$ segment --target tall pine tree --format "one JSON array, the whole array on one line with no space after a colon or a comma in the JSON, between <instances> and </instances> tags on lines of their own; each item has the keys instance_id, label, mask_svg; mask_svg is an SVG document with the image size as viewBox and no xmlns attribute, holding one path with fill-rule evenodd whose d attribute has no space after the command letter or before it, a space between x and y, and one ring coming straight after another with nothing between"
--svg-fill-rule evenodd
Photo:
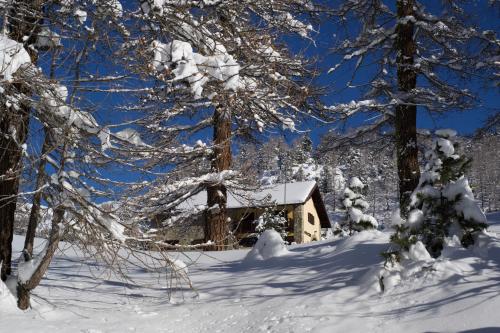
<instances>
[{"instance_id":1,"label":"tall pine tree","mask_svg":"<svg viewBox=\"0 0 500 333\"><path fill-rule=\"evenodd\" d=\"M368 87L361 98L350 103L333 105L329 109L340 121L362 112L367 114L372 121L345 136L343 140L351 140L362 137L369 133L386 131L391 126L394 131L392 136L396 146L401 211L404 216L408 214L411 194L418 184L419 174L416 119L418 110L435 113L441 113L456 109L466 109L474 106L481 95L477 87L496 89L498 65L496 61L500 47L495 31L479 23L482 19L472 13L488 13L488 6L495 6L492 2L394 0L367 1L363 0L333 2L333 14L338 20L338 39L333 50L338 63L330 69L331 74L346 69L352 73L346 87L361 86ZM349 29L343 29L345 23Z\"/></svg>"}]
</instances>

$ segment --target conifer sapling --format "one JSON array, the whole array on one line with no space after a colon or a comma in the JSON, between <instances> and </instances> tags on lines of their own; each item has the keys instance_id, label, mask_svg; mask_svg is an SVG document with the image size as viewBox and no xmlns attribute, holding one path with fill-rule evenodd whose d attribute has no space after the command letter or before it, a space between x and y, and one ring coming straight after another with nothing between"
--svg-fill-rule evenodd
<instances>
[{"instance_id":1,"label":"conifer sapling","mask_svg":"<svg viewBox=\"0 0 500 333\"><path fill-rule=\"evenodd\" d=\"M365 201L364 193L367 187L358 177L351 177L349 184L344 191L344 197L341 204L346 213L345 219L341 223L341 229L334 232L336 234L343 232L341 231L348 232L350 236L353 232L376 228L379 226L376 220L373 216L363 213L369 208L369 204Z\"/></svg>"},{"instance_id":2,"label":"conifer sapling","mask_svg":"<svg viewBox=\"0 0 500 333\"><path fill-rule=\"evenodd\" d=\"M288 223L286 218L282 215L282 211L277 213L276 207L267 207L262 215L255 221L256 225L255 229L257 233L262 234L265 230L272 229L278 232L284 241L288 235L286 229Z\"/></svg>"},{"instance_id":3,"label":"conifer sapling","mask_svg":"<svg viewBox=\"0 0 500 333\"><path fill-rule=\"evenodd\" d=\"M474 235L487 227L486 218L476 201L464 172L469 168L471 160L457 154L457 144L452 142L457 133L453 130L446 129L436 131L431 150L427 151L425 155L427 162L417 187L411 195L410 209L408 218L395 225L396 231L391 240L398 247L397 251L387 252L383 255L389 257L394 256L399 259L402 251L408 251L411 245L421 241L431 255L436 258L440 256L446 237L457 236L464 248L474 244Z\"/></svg>"}]
</instances>

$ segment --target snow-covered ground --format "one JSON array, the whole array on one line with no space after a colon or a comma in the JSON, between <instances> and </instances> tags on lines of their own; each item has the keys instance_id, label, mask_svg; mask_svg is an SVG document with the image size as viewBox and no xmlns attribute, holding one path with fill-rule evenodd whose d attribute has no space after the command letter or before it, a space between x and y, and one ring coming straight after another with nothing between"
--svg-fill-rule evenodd
<instances>
[{"instance_id":1,"label":"snow-covered ground","mask_svg":"<svg viewBox=\"0 0 500 333\"><path fill-rule=\"evenodd\" d=\"M96 264L83 260L76 255L58 255L52 264L48 274L34 293L32 309L24 313L8 307L9 299L0 299L0 329L4 332L262 332L500 332L500 213L489 215L491 236L481 248L466 250L451 247L445 251L447 258L439 261L426 270L406 268L401 281L383 294L379 291L376 273L382 263L380 252L387 249L388 232L366 231L349 238L292 246L267 260L245 259L248 250L201 254L195 253L188 254L192 261L188 268L196 292L187 289L175 292L170 300L164 281L157 281L157 277L139 270L131 271L135 283L126 283L110 276ZM16 238L17 250L22 244L22 239ZM422 263L419 268L431 266ZM190 262L183 256L182 261Z\"/></svg>"}]
</instances>

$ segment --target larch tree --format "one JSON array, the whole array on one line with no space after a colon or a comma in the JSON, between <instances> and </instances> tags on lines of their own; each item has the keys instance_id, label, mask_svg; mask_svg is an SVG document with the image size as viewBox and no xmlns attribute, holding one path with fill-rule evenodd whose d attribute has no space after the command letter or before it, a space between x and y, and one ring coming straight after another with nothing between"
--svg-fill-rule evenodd
<instances>
[{"instance_id":1,"label":"larch tree","mask_svg":"<svg viewBox=\"0 0 500 333\"><path fill-rule=\"evenodd\" d=\"M337 64L328 71L335 74L345 70L351 74L346 87L366 87L363 97L350 103L332 105L329 109L339 119L346 119L354 114L367 113L372 121L348 134L344 139L353 139L370 132L385 130L389 127L393 128L393 137L396 149L401 211L405 217L408 212L409 198L418 183L420 173L418 160L417 137L417 110L435 113L442 113L447 111L468 109L478 104L480 95L477 90L478 82L483 83L481 88L493 88L498 79L498 64L495 60L498 55L500 45L495 31L488 28L474 13L486 12L493 3L485 1L456 1L380 0L376 1L358 0L348 0L332 5L331 14L338 25L337 41L333 49L334 54L339 57Z\"/></svg>"},{"instance_id":2,"label":"larch tree","mask_svg":"<svg viewBox=\"0 0 500 333\"><path fill-rule=\"evenodd\" d=\"M56 49L62 47L61 36L53 30L57 26L65 26L66 38L70 39L70 30L73 38L79 29L74 25L82 25L82 18L74 17L74 13L62 14L64 7L55 1L10 1L4 3L2 21L3 31L0 37L1 79L0 84L2 104L1 123L2 134L0 143L2 168L0 172L2 193L0 197L1 205L1 235L0 243L1 251L2 280L6 280L11 273L11 263L14 217L18 199L30 197L20 185L20 177L24 167L38 164L38 180L34 190L32 210L26 236L23 260L27 265L17 265L19 308L26 309L29 305L29 292L38 285L47 268L56 249L60 234L59 230L66 210L63 203L67 202L68 175L78 175L73 171L68 173L65 167L73 157L67 155L68 147L82 148L83 143L72 142L70 138L76 130L85 132L89 135L97 136L101 129L89 113L70 107L67 102L68 92L67 88L57 83L54 66L48 66L47 73L40 65L44 58L43 53L48 54L51 61L55 62ZM33 245L42 195L46 203L53 209L52 230L46 250L37 256L33 256ZM36 145L36 142L27 142L28 137L33 136L28 130L40 126L48 132L40 156L36 157L36 151L30 150L27 143ZM50 158L52 168L56 169L59 176L47 179L45 168L49 152L61 146L65 147L59 158ZM50 194L54 189L59 198L55 201ZM93 204L89 201L83 200L89 207ZM78 197L84 197L77 191ZM67 19L63 24L60 20Z\"/></svg>"},{"instance_id":3,"label":"larch tree","mask_svg":"<svg viewBox=\"0 0 500 333\"><path fill-rule=\"evenodd\" d=\"M29 308L31 291L37 287L47 270L62 237L66 237L85 254L95 257L126 278L126 270L122 268L138 250L133 245L141 242L150 243L139 234L132 236L132 226L125 224L115 213L120 207L98 204L99 199L116 197L119 187L129 185L115 179L109 180L101 174L107 165L130 167L130 155L122 159L123 151L133 151L136 147L145 145L132 129L118 121L108 126L99 125L92 112L111 112L108 105L96 104L96 93L120 95L125 89L122 78L127 76L124 68L117 73L112 53L124 42L120 37L128 34L122 20L122 7L118 1L89 2L85 1L10 1L5 3L1 20L4 29L0 37L0 96L2 108L0 115L1 129L0 144L2 163L0 178L2 188L1 205L1 251L2 279L17 279L18 306L22 309ZM10 267L12 251L14 205L20 200L32 203L23 252L14 275ZM38 254L32 250L40 214L39 210L42 203L47 206L50 231L44 248ZM160 258L151 257L143 262L145 267L172 267L173 261L165 255ZM36 185L20 177L23 171L36 175ZM37 127L42 129L43 137L38 136ZM112 127L122 127L118 132ZM106 67L100 66L103 59Z\"/></svg>"},{"instance_id":4,"label":"larch tree","mask_svg":"<svg viewBox=\"0 0 500 333\"><path fill-rule=\"evenodd\" d=\"M26 100L30 95L30 89L24 81L17 78L16 74L26 69L28 64L37 62L37 51L27 46L34 45L41 28L41 13L43 1L15 1L4 4L2 11L2 24L3 28L0 34L1 61L0 68L0 112L0 241L0 255L1 279L5 281L7 277L11 272L12 241L14 225L14 221L22 164L23 149L28 134L30 107Z\"/></svg>"},{"instance_id":5,"label":"larch tree","mask_svg":"<svg viewBox=\"0 0 500 333\"><path fill-rule=\"evenodd\" d=\"M216 2L200 1L180 2L144 1L141 5L142 11L136 18L141 22L138 41L130 44L125 51L138 55L137 71L142 75L148 74L152 87L144 97L142 107L146 112L142 123L146 136L153 137L155 149L147 167L152 169L166 169L154 183L160 187L149 186L149 195L156 200L150 212L160 213L174 207L178 203L203 190L207 191L207 212L205 239L212 249L222 250L231 244L230 231L226 207L227 189L229 185L236 187L244 176L233 171L231 148L235 137L250 137L272 128L281 127L293 130L297 121L314 109L314 91L311 87L313 73L308 62L296 54L291 53L286 44L278 38L284 34L293 34L309 39L313 26L304 23L297 16L315 12L315 7L308 1L232 1ZM205 173L180 180L175 176L200 159L208 160L210 165ZM212 142L203 142L192 138L211 132Z\"/></svg>"}]
</instances>

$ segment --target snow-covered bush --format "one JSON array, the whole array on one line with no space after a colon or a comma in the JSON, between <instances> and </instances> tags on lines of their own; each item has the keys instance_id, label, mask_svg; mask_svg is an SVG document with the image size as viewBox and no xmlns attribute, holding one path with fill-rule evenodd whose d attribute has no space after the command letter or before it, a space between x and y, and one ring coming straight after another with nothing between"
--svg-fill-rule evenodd
<instances>
[{"instance_id":1,"label":"snow-covered bush","mask_svg":"<svg viewBox=\"0 0 500 333\"><path fill-rule=\"evenodd\" d=\"M356 231L360 231L370 229L377 228L378 224L376 220L373 216L363 213L369 208L369 204L367 203L363 194L366 189L366 185L357 177L352 177L349 182L348 186L345 188L343 198L341 205L346 214L344 220L340 223L340 227L335 230L335 234L339 234L345 232L351 234Z\"/></svg>"},{"instance_id":2,"label":"snow-covered bush","mask_svg":"<svg viewBox=\"0 0 500 333\"><path fill-rule=\"evenodd\" d=\"M457 236L464 248L474 244L474 238L477 233L486 228L486 217L476 202L468 181L464 174L472 161L457 154L457 144L453 144L452 139L456 136L456 132L452 130L438 130L431 149L425 153L426 164L417 187L411 195L410 209L407 220L401 220L395 224L396 231L391 240L397 247L397 251L391 251L384 254L390 259L399 259L401 252L409 251L410 247L420 241L424 244L428 252L435 258L440 257L446 237Z\"/></svg>"},{"instance_id":3,"label":"snow-covered bush","mask_svg":"<svg viewBox=\"0 0 500 333\"><path fill-rule=\"evenodd\" d=\"M270 229L277 231L284 240L287 235L287 230L286 232L287 224L287 219L279 212L277 213L276 207L268 207L260 217L255 221L256 225L255 229L257 233L261 234Z\"/></svg>"},{"instance_id":4,"label":"snow-covered bush","mask_svg":"<svg viewBox=\"0 0 500 333\"><path fill-rule=\"evenodd\" d=\"M272 229L268 229L261 234L257 242L252 249L245 258L245 261L264 260L285 255L288 253L285 243L278 232Z\"/></svg>"}]
</instances>

